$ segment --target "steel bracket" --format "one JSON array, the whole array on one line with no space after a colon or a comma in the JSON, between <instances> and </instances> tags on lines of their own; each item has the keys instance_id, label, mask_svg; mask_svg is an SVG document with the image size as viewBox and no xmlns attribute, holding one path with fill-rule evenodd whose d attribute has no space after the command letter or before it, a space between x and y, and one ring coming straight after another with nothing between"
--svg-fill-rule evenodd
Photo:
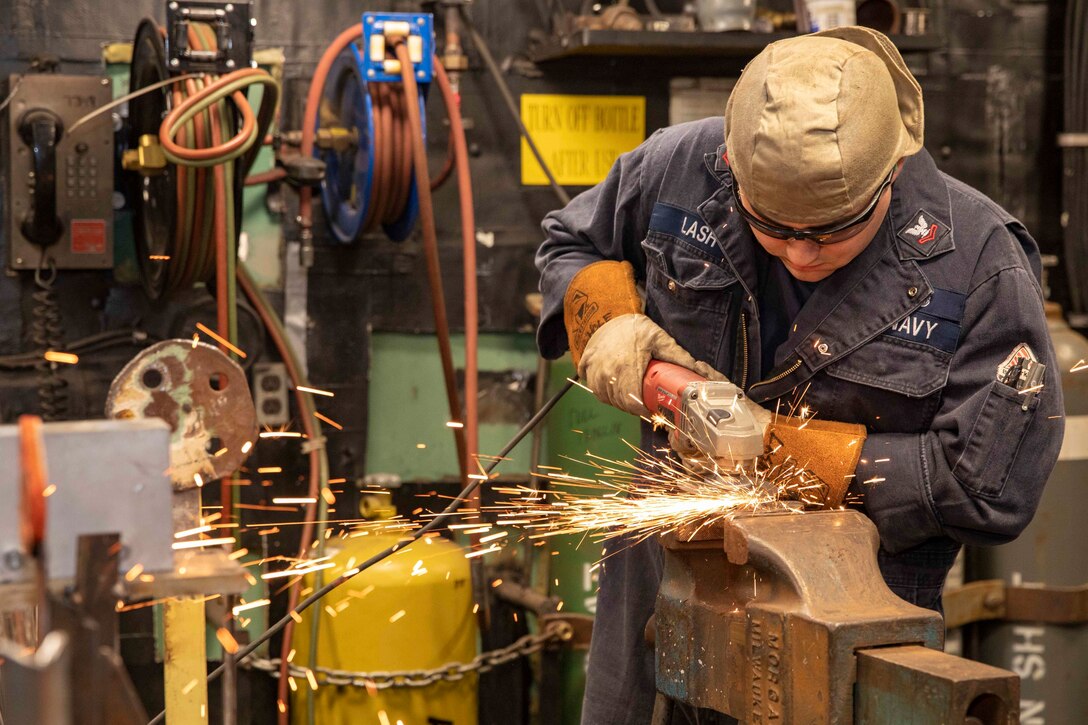
<instances>
[{"instance_id":1,"label":"steel bracket","mask_svg":"<svg viewBox=\"0 0 1088 725\"><path fill-rule=\"evenodd\" d=\"M982 580L968 583L961 587L946 590L943 596L947 628L959 627L976 622L993 620L1035 622L1051 624L1082 624L1088 622L1088 583L1078 586L1065 587L1051 586L1011 586L1000 580Z\"/></svg>"}]
</instances>

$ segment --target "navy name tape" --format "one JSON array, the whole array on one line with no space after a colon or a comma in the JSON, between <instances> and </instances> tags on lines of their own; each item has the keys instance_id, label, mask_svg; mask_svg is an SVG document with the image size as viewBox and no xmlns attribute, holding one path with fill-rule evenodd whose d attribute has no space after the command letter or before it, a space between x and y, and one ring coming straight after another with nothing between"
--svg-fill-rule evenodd
<instances>
[{"instance_id":1,"label":"navy name tape","mask_svg":"<svg viewBox=\"0 0 1088 725\"><path fill-rule=\"evenodd\" d=\"M724 260L724 253L717 243L712 230L696 212L695 212L659 202L654 205L649 225L650 230L671 236L687 243L719 262Z\"/></svg>"},{"instance_id":2,"label":"navy name tape","mask_svg":"<svg viewBox=\"0 0 1088 725\"><path fill-rule=\"evenodd\" d=\"M958 323L962 320L967 295L948 290L934 289L931 297L922 305L921 310L929 315L953 322Z\"/></svg>"},{"instance_id":3,"label":"navy name tape","mask_svg":"<svg viewBox=\"0 0 1088 725\"><path fill-rule=\"evenodd\" d=\"M929 301L915 312L892 324L884 334L888 336L923 344L950 353L956 350L961 331L960 323L962 319L966 296L957 292L935 289Z\"/></svg>"}]
</instances>

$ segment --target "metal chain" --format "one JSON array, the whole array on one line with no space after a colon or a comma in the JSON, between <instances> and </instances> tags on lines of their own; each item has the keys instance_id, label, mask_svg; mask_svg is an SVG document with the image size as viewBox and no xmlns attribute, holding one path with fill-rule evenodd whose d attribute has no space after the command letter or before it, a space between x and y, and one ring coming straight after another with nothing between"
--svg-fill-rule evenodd
<instances>
[{"instance_id":1,"label":"metal chain","mask_svg":"<svg viewBox=\"0 0 1088 725\"><path fill-rule=\"evenodd\" d=\"M440 681L459 681L471 672L484 673L516 659L529 656L541 650L549 644L568 641L573 637L573 630L568 622L554 621L538 634L525 635L508 646L479 654L469 663L451 662L430 670L410 670L386 672L360 672L320 667L306 668L290 663L288 668L289 674L293 678L307 679L312 676L319 686L326 685L361 687L370 690L380 690L396 687L425 687ZM280 659L251 658L244 666L267 672L274 677L279 678Z\"/></svg>"}]
</instances>

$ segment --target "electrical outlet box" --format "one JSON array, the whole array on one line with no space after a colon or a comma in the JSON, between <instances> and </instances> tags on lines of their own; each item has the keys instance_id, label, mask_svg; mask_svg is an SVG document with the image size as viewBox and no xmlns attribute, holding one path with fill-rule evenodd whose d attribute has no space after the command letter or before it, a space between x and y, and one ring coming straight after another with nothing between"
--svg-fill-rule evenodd
<instances>
[{"instance_id":1,"label":"electrical outlet box","mask_svg":"<svg viewBox=\"0 0 1088 725\"><path fill-rule=\"evenodd\" d=\"M108 269L113 267L114 134L111 113L102 113L73 129L79 120L112 100L110 81L103 77L44 74L10 75L0 98L11 97L0 123L0 149L4 149L5 223L10 267L19 270L38 269L46 252L57 269Z\"/></svg>"},{"instance_id":2,"label":"electrical outlet box","mask_svg":"<svg viewBox=\"0 0 1088 725\"><path fill-rule=\"evenodd\" d=\"M283 363L256 363L253 367L253 383L252 388L259 426L282 426L287 424L289 419L288 377L286 367Z\"/></svg>"}]
</instances>

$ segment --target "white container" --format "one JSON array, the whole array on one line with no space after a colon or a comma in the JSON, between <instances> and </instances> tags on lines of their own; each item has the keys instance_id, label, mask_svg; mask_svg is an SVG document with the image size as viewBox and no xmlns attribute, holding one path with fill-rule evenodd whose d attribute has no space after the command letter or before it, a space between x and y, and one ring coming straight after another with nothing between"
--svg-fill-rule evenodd
<instances>
[{"instance_id":1,"label":"white container","mask_svg":"<svg viewBox=\"0 0 1088 725\"><path fill-rule=\"evenodd\" d=\"M750 31L755 17L755 0L697 0L695 7L700 29L704 31L714 32L733 31Z\"/></svg>"},{"instance_id":2,"label":"white container","mask_svg":"<svg viewBox=\"0 0 1088 725\"><path fill-rule=\"evenodd\" d=\"M807 7L813 32L838 27L856 25L855 4L854 0L806 0Z\"/></svg>"}]
</instances>

